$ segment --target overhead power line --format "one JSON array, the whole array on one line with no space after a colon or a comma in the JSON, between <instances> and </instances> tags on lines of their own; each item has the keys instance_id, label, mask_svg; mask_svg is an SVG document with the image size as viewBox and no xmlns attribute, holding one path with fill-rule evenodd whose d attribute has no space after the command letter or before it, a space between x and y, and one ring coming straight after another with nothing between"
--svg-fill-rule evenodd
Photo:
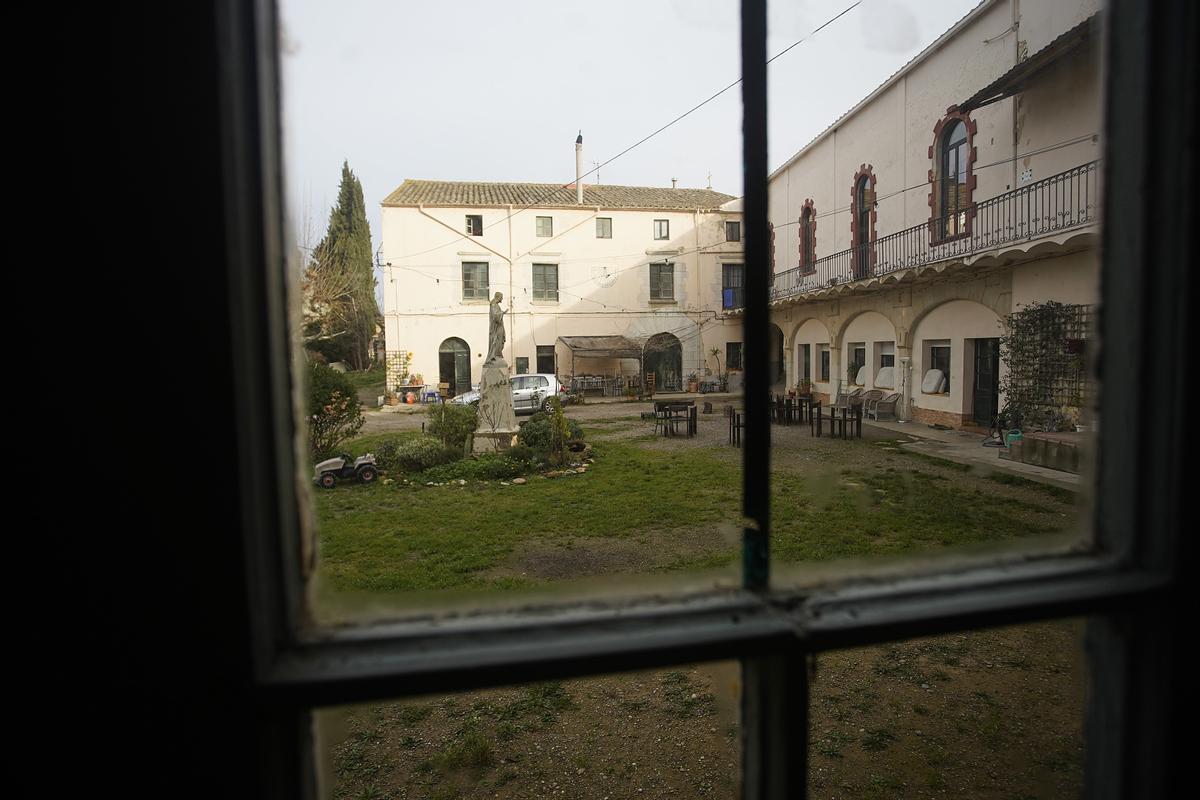
<instances>
[{"instance_id":1,"label":"overhead power line","mask_svg":"<svg viewBox=\"0 0 1200 800\"><path fill-rule=\"evenodd\" d=\"M655 137L721 96L742 82L742 77L738 78L689 109L583 174L579 176L580 180L597 172ZM847 7L820 25L767 60L768 65L812 37L859 5L862 0L856 0ZM544 193L532 202L483 227L483 231L508 220L518 214L535 207L558 191L571 187L576 182L572 180ZM422 251L395 257L398 260L414 257L449 246L460 239L469 239L468 235L464 233L442 245Z\"/></svg>"}]
</instances>

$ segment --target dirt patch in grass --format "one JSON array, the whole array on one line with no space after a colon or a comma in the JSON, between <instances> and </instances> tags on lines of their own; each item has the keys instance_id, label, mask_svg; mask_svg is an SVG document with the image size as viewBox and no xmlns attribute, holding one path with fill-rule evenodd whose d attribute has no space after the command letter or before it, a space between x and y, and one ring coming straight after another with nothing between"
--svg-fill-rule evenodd
<instances>
[{"instance_id":1,"label":"dirt patch in grass","mask_svg":"<svg viewBox=\"0 0 1200 800\"><path fill-rule=\"evenodd\" d=\"M560 581L612 574L631 574L669 570L700 561L726 563L740 556L741 530L731 524L715 524L661 531L640 531L614 538L575 538L559 541L525 541L500 565L484 574L487 579L513 577L543 581Z\"/></svg>"}]
</instances>

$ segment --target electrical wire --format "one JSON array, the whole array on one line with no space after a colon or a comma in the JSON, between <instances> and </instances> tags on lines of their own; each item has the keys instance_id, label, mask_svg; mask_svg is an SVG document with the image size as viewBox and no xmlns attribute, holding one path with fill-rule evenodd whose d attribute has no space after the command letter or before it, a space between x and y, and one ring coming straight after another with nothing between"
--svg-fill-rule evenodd
<instances>
[{"instance_id":1,"label":"electrical wire","mask_svg":"<svg viewBox=\"0 0 1200 800\"><path fill-rule=\"evenodd\" d=\"M1007 165L1017 160L1089 141L1096 141L1097 134L1087 134L1067 140L985 164L971 167L972 174L981 170L993 167ZM921 183L893 191L884 195L877 196L876 203L907 192L919 189L929 189L931 183L927 180ZM844 206L830 211L817 214L813 219L821 219L851 211L853 206ZM775 225L775 230L799 224L799 220L792 222L788 222Z\"/></svg>"},{"instance_id":2,"label":"electrical wire","mask_svg":"<svg viewBox=\"0 0 1200 800\"><path fill-rule=\"evenodd\" d=\"M583 174L578 176L578 181L592 175L668 129L724 94L741 83L743 78L738 78L717 91L702 101ZM860 4L861 0L856 1L766 61L768 65L836 21ZM572 180L545 193L532 202L483 227L484 230L510 220L518 214L540 205L546 199L558 192L571 187L576 181ZM451 245L461 239L469 239L468 234L462 233L446 243L426 250L395 257L394 260L402 260L438 250Z\"/></svg>"}]
</instances>

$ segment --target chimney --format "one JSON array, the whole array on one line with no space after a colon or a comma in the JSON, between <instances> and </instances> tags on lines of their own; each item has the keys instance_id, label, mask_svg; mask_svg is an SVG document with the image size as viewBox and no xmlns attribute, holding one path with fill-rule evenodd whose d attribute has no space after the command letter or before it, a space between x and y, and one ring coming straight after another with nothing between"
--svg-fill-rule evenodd
<instances>
[{"instance_id":1,"label":"chimney","mask_svg":"<svg viewBox=\"0 0 1200 800\"><path fill-rule=\"evenodd\" d=\"M677 181L676 177L671 179L672 185L672 189L678 188L677 187Z\"/></svg>"},{"instance_id":2,"label":"chimney","mask_svg":"<svg viewBox=\"0 0 1200 800\"><path fill-rule=\"evenodd\" d=\"M576 171L576 194L577 204L583 205L583 190L582 179L583 171L582 167L583 163L582 159L583 155L583 142L581 129L575 143Z\"/></svg>"}]
</instances>

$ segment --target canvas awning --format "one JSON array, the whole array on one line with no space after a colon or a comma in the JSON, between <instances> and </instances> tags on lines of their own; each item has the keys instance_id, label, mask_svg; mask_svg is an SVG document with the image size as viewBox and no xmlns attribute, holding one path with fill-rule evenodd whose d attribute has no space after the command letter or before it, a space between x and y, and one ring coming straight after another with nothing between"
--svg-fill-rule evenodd
<instances>
[{"instance_id":1,"label":"canvas awning","mask_svg":"<svg viewBox=\"0 0 1200 800\"><path fill-rule=\"evenodd\" d=\"M559 336L558 341L563 343L571 352L573 358L598 358L641 359L645 341L618 335L607 336Z\"/></svg>"},{"instance_id":2,"label":"canvas awning","mask_svg":"<svg viewBox=\"0 0 1200 800\"><path fill-rule=\"evenodd\" d=\"M958 111L967 112L1022 92L1039 77L1042 72L1063 57L1079 49L1097 35L1099 28L1099 13L1096 13L1057 37L1036 53L1017 64L999 78L958 105Z\"/></svg>"}]
</instances>

